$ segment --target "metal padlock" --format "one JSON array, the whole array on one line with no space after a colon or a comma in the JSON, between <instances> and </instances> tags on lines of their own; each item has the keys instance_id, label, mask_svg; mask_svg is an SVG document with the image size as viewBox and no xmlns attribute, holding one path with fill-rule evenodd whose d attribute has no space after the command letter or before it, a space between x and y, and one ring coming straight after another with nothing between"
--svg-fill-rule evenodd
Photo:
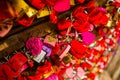
<instances>
[{"instance_id":1,"label":"metal padlock","mask_svg":"<svg viewBox=\"0 0 120 80\"><path fill-rule=\"evenodd\" d=\"M75 5L75 0L70 0L70 5L73 6Z\"/></svg>"},{"instance_id":2,"label":"metal padlock","mask_svg":"<svg viewBox=\"0 0 120 80\"><path fill-rule=\"evenodd\" d=\"M71 63L72 60L70 56L68 55L66 56L61 60L66 64Z\"/></svg>"},{"instance_id":3,"label":"metal padlock","mask_svg":"<svg viewBox=\"0 0 120 80\"><path fill-rule=\"evenodd\" d=\"M43 9L39 10L37 14L37 18L41 18L47 16L51 14L52 10L50 7L44 7Z\"/></svg>"},{"instance_id":4,"label":"metal padlock","mask_svg":"<svg viewBox=\"0 0 120 80\"><path fill-rule=\"evenodd\" d=\"M31 7L23 0L10 0L14 8L17 15L21 16L25 13L28 17L32 17L33 16L37 14L35 13L39 12L35 9Z\"/></svg>"},{"instance_id":5,"label":"metal padlock","mask_svg":"<svg viewBox=\"0 0 120 80\"><path fill-rule=\"evenodd\" d=\"M34 60L39 63L42 61L46 54L46 52L42 50L41 49L41 53L33 58L33 60Z\"/></svg>"},{"instance_id":6,"label":"metal padlock","mask_svg":"<svg viewBox=\"0 0 120 80\"><path fill-rule=\"evenodd\" d=\"M8 47L8 45L5 41L4 43L0 44L0 51L1 51Z\"/></svg>"},{"instance_id":7,"label":"metal padlock","mask_svg":"<svg viewBox=\"0 0 120 80\"><path fill-rule=\"evenodd\" d=\"M113 18L114 21L118 21L119 19L119 15L120 11L119 13L117 12L116 12Z\"/></svg>"},{"instance_id":8,"label":"metal padlock","mask_svg":"<svg viewBox=\"0 0 120 80\"><path fill-rule=\"evenodd\" d=\"M21 72L27 68L27 64L26 64L28 60L26 56L24 56L21 52L17 52L16 54L9 59L7 63L13 70L13 71L18 72L18 71Z\"/></svg>"},{"instance_id":9,"label":"metal padlock","mask_svg":"<svg viewBox=\"0 0 120 80\"><path fill-rule=\"evenodd\" d=\"M71 47L70 45L65 45L65 47L61 50L59 54L61 55L59 56L62 61L63 58L63 56L64 58L69 51Z\"/></svg>"}]
</instances>

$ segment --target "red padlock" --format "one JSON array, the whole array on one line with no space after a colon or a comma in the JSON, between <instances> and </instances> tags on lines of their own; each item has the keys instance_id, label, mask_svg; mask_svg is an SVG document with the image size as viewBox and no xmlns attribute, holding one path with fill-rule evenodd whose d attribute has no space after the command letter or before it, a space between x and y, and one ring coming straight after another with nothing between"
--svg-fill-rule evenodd
<instances>
[{"instance_id":1,"label":"red padlock","mask_svg":"<svg viewBox=\"0 0 120 80\"><path fill-rule=\"evenodd\" d=\"M21 71L21 69L24 65L24 63L25 65L28 60L21 52L18 52L11 58L10 59L7 63L10 67L12 69L14 69L12 70L16 72Z\"/></svg>"},{"instance_id":2,"label":"red padlock","mask_svg":"<svg viewBox=\"0 0 120 80\"><path fill-rule=\"evenodd\" d=\"M34 17L29 18L27 15L24 15L24 16L17 20L18 24L22 25L23 26L28 27L33 23L34 19Z\"/></svg>"},{"instance_id":3,"label":"red padlock","mask_svg":"<svg viewBox=\"0 0 120 80\"><path fill-rule=\"evenodd\" d=\"M12 80L17 78L23 70L24 70L29 66L25 67L26 64L27 66L27 60L28 60L21 52L17 52L13 57L9 59L9 61L1 66L0 67L1 70L0 71L1 74L0 75L1 76L0 79L1 80ZM6 76L6 77L5 78L5 76ZM2 79L3 78L5 79Z\"/></svg>"},{"instance_id":4,"label":"red padlock","mask_svg":"<svg viewBox=\"0 0 120 80\"><path fill-rule=\"evenodd\" d=\"M45 6L44 0L28 0L31 5L35 7L35 8L39 10L40 9L44 8Z\"/></svg>"},{"instance_id":5,"label":"red padlock","mask_svg":"<svg viewBox=\"0 0 120 80\"><path fill-rule=\"evenodd\" d=\"M71 27L72 23L72 20L68 20L64 19L60 21L59 21L57 25L59 31L61 35L65 35L66 34L69 27Z\"/></svg>"},{"instance_id":6,"label":"red padlock","mask_svg":"<svg viewBox=\"0 0 120 80\"><path fill-rule=\"evenodd\" d=\"M0 68L0 80L7 80L7 77L4 72L4 65L1 65Z\"/></svg>"}]
</instances>

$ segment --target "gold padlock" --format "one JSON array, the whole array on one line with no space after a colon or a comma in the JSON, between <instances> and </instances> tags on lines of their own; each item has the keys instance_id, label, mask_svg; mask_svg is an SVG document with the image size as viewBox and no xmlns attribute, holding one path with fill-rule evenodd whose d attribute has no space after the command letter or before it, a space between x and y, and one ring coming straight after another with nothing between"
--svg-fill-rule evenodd
<instances>
[{"instance_id":1,"label":"gold padlock","mask_svg":"<svg viewBox=\"0 0 120 80\"><path fill-rule=\"evenodd\" d=\"M66 64L70 63L71 61L71 60L69 56L65 56L62 61Z\"/></svg>"},{"instance_id":2,"label":"gold padlock","mask_svg":"<svg viewBox=\"0 0 120 80\"><path fill-rule=\"evenodd\" d=\"M106 2L106 0L95 0L96 4L96 6L104 6L104 5Z\"/></svg>"},{"instance_id":3,"label":"gold padlock","mask_svg":"<svg viewBox=\"0 0 120 80\"><path fill-rule=\"evenodd\" d=\"M4 43L0 44L0 51L1 51L8 47L8 45L5 41Z\"/></svg>"},{"instance_id":4,"label":"gold padlock","mask_svg":"<svg viewBox=\"0 0 120 80\"><path fill-rule=\"evenodd\" d=\"M53 69L54 73L59 73L61 69L57 66L53 66Z\"/></svg>"},{"instance_id":5,"label":"gold padlock","mask_svg":"<svg viewBox=\"0 0 120 80\"><path fill-rule=\"evenodd\" d=\"M37 16L37 18L41 18L47 16L51 14L52 10L50 7L46 7L38 11Z\"/></svg>"},{"instance_id":6,"label":"gold padlock","mask_svg":"<svg viewBox=\"0 0 120 80\"><path fill-rule=\"evenodd\" d=\"M116 21L111 18L113 17L109 14L107 14L107 15L109 19L108 23L105 25L105 26L109 28L117 26L116 25ZM114 17L115 20L115 16L117 16L116 14Z\"/></svg>"},{"instance_id":7,"label":"gold padlock","mask_svg":"<svg viewBox=\"0 0 120 80\"><path fill-rule=\"evenodd\" d=\"M54 73L53 68L50 72L46 73L43 75L45 79L46 78L50 76L50 75Z\"/></svg>"},{"instance_id":8,"label":"gold padlock","mask_svg":"<svg viewBox=\"0 0 120 80\"><path fill-rule=\"evenodd\" d=\"M70 53L66 53L68 54L61 60L66 64L71 63L72 59L72 57Z\"/></svg>"},{"instance_id":9,"label":"gold padlock","mask_svg":"<svg viewBox=\"0 0 120 80\"><path fill-rule=\"evenodd\" d=\"M23 0L10 0L10 1L14 8L17 15L21 16L22 15L25 13L28 17L31 17L35 15L38 11L35 9L31 7Z\"/></svg>"},{"instance_id":10,"label":"gold padlock","mask_svg":"<svg viewBox=\"0 0 120 80\"><path fill-rule=\"evenodd\" d=\"M48 38L49 42L53 42L54 40L54 38L50 36Z\"/></svg>"},{"instance_id":11,"label":"gold padlock","mask_svg":"<svg viewBox=\"0 0 120 80\"><path fill-rule=\"evenodd\" d=\"M113 18L114 21L118 21L119 19L119 14L120 13L116 12Z\"/></svg>"},{"instance_id":12,"label":"gold padlock","mask_svg":"<svg viewBox=\"0 0 120 80\"><path fill-rule=\"evenodd\" d=\"M111 11L112 13L115 8L114 6L110 6L110 4L106 4L106 10L111 13Z\"/></svg>"},{"instance_id":13,"label":"gold padlock","mask_svg":"<svg viewBox=\"0 0 120 80\"><path fill-rule=\"evenodd\" d=\"M70 0L70 5L73 6L75 5L75 0Z\"/></svg>"},{"instance_id":14,"label":"gold padlock","mask_svg":"<svg viewBox=\"0 0 120 80\"><path fill-rule=\"evenodd\" d=\"M114 27L116 26L116 22L112 20L109 20L107 24L105 26L109 28Z\"/></svg>"}]
</instances>

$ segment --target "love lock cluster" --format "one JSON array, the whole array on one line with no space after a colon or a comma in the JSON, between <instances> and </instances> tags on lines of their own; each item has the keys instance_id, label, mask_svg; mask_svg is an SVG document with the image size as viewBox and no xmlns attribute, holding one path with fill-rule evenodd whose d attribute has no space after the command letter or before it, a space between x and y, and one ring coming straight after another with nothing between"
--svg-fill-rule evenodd
<instances>
[{"instance_id":1,"label":"love lock cluster","mask_svg":"<svg viewBox=\"0 0 120 80\"><path fill-rule=\"evenodd\" d=\"M116 48L120 43L120 22L119 18L120 14L120 1L118 0L114 0L102 1L100 2L105 4L103 5L102 5L93 0L75 0L75 2L80 4L70 13L70 16L60 20L57 19L56 13L65 11L69 9L70 8L68 4L69 2L74 0L46 0L42 2L42 0L28 0L28 3L35 7L37 9L42 9L46 4L52 7L53 11L51 12L50 19L53 23L57 25L58 32L56 33L50 33L43 37L31 37L26 41L25 45L26 45L23 49L16 52L16 53L9 57L4 57L8 61L4 62L1 61L0 72L0 80L14 80L12 79L21 80L99 80L99 76L107 66L110 60L111 56L115 52ZM20 5L22 4L26 5L26 7L24 6L22 10L26 13L27 18L27 22L31 22L32 21L34 17L33 18L34 13L36 16L36 10L33 9L26 4L24 4L24 1L20 0L22 2L18 4ZM19 1L14 0L10 0L16 7L18 13L21 8L21 6L19 10L17 5ZM18 23L23 24L24 21L26 17L22 17L17 20ZM30 14L29 10L31 11L33 10L32 14ZM37 1L41 4L40 6ZM17 4L13 2L15 1ZM61 6L61 4L63 5L65 6ZM25 23L26 25L26 20Z\"/></svg>"}]
</instances>

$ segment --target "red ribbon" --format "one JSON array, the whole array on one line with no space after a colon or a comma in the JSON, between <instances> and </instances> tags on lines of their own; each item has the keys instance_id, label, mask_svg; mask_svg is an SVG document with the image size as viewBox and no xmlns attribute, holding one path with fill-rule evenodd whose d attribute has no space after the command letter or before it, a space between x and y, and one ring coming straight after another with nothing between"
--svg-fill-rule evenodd
<instances>
[{"instance_id":1,"label":"red ribbon","mask_svg":"<svg viewBox=\"0 0 120 80\"><path fill-rule=\"evenodd\" d=\"M71 49L70 50L71 54L73 54L76 58L81 59L85 58L86 54L86 53L88 49L83 43L79 42L76 40L72 40L71 45Z\"/></svg>"},{"instance_id":2,"label":"red ribbon","mask_svg":"<svg viewBox=\"0 0 120 80\"><path fill-rule=\"evenodd\" d=\"M96 25L100 25L100 24L104 25L107 24L109 19L108 18L106 14L107 13L101 10L98 9L100 8L95 8L89 15L89 20L92 24Z\"/></svg>"},{"instance_id":3,"label":"red ribbon","mask_svg":"<svg viewBox=\"0 0 120 80\"><path fill-rule=\"evenodd\" d=\"M71 26L72 22L73 21L64 19L60 21L59 20L58 26L57 26L60 33L60 34L65 35L66 34L69 27Z\"/></svg>"},{"instance_id":4,"label":"red ribbon","mask_svg":"<svg viewBox=\"0 0 120 80\"><path fill-rule=\"evenodd\" d=\"M79 31L77 32L83 32L91 30L90 29L90 24L88 20L89 20L89 18L88 14L85 13L84 7L79 6L81 7L76 8L73 12L72 14L75 19L75 20L73 24L75 26L73 26L75 30Z\"/></svg>"}]
</instances>

